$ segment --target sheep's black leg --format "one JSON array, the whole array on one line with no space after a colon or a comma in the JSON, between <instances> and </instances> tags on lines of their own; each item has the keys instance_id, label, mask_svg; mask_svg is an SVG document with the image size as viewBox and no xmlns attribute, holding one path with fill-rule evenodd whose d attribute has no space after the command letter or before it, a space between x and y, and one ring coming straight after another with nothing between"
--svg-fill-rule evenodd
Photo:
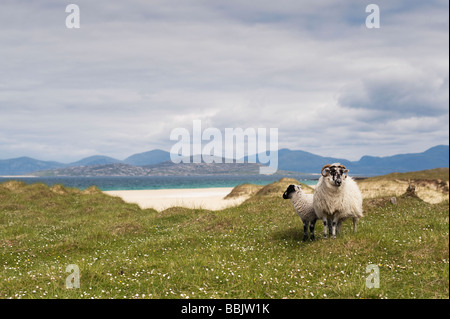
<instances>
[{"instance_id":1,"label":"sheep's black leg","mask_svg":"<svg viewBox=\"0 0 450 319\"><path fill-rule=\"evenodd\" d=\"M304 232L303 241L306 241L308 238L308 228L309 222L304 222L303 224Z\"/></svg>"},{"instance_id":2,"label":"sheep's black leg","mask_svg":"<svg viewBox=\"0 0 450 319\"><path fill-rule=\"evenodd\" d=\"M336 238L336 230L339 220L338 221L337 217L335 217L332 222L332 238Z\"/></svg>"},{"instance_id":3,"label":"sheep's black leg","mask_svg":"<svg viewBox=\"0 0 450 319\"><path fill-rule=\"evenodd\" d=\"M315 234L314 236L315 226L316 220L313 220L310 224L309 229L310 227L310 239L311 241L315 240Z\"/></svg>"},{"instance_id":4,"label":"sheep's black leg","mask_svg":"<svg viewBox=\"0 0 450 319\"><path fill-rule=\"evenodd\" d=\"M357 219L355 216L353 219L353 232L356 233L357 229Z\"/></svg>"},{"instance_id":5,"label":"sheep's black leg","mask_svg":"<svg viewBox=\"0 0 450 319\"><path fill-rule=\"evenodd\" d=\"M337 222L336 233L338 236L340 233L340 231L343 219L342 221L342 219Z\"/></svg>"},{"instance_id":6,"label":"sheep's black leg","mask_svg":"<svg viewBox=\"0 0 450 319\"><path fill-rule=\"evenodd\" d=\"M336 238L336 226L337 224L334 220L332 223L332 233L331 237L334 238Z\"/></svg>"},{"instance_id":7,"label":"sheep's black leg","mask_svg":"<svg viewBox=\"0 0 450 319\"><path fill-rule=\"evenodd\" d=\"M328 222L326 217L323 217L324 233L324 238L327 238L327 232L328 228L327 223Z\"/></svg>"}]
</instances>

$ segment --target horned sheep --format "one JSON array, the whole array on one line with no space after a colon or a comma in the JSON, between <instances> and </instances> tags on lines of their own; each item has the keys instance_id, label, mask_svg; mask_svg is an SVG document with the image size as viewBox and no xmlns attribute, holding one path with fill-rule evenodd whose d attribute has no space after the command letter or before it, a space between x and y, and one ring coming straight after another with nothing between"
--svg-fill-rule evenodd
<instances>
[{"instance_id":1,"label":"horned sheep","mask_svg":"<svg viewBox=\"0 0 450 319\"><path fill-rule=\"evenodd\" d=\"M328 225L331 221L331 235L334 239L339 231L342 221L348 218L352 218L353 222L353 231L356 232L358 218L363 217L362 196L361 192L356 182L350 177L348 177L348 169L339 163L334 163L323 166L321 173L322 174L315 188L313 198L313 204L316 215L323 220L324 228L324 237L327 237Z\"/></svg>"}]
</instances>

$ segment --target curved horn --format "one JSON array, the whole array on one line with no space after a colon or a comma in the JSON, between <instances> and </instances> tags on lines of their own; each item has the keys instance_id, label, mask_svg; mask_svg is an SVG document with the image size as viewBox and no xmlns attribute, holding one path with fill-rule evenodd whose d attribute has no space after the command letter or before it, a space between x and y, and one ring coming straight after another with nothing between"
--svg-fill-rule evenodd
<instances>
[{"instance_id":1,"label":"curved horn","mask_svg":"<svg viewBox=\"0 0 450 319\"><path fill-rule=\"evenodd\" d=\"M329 168L327 167L331 167L331 165L329 164L325 164L327 165L324 165L321 171L321 175L325 177L325 175L323 173L324 169Z\"/></svg>"},{"instance_id":2,"label":"curved horn","mask_svg":"<svg viewBox=\"0 0 450 319\"><path fill-rule=\"evenodd\" d=\"M341 164L340 163L339 167L344 169L346 170L345 174L347 178L348 176L348 170L345 165Z\"/></svg>"}]
</instances>

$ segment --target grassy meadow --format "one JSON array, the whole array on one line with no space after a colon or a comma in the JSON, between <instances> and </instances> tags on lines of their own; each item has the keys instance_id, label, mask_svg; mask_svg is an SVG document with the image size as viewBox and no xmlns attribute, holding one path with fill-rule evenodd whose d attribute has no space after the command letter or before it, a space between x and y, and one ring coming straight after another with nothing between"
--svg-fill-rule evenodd
<instances>
[{"instance_id":1,"label":"grassy meadow","mask_svg":"<svg viewBox=\"0 0 450 319\"><path fill-rule=\"evenodd\" d=\"M50 188L42 184L27 185L14 181L0 184L0 298L203 298L449 298L449 199L432 204L415 197L397 196L397 205L390 204L390 193L367 196L364 201L365 217L358 222L358 233L352 233L351 220L343 224L341 235L335 240L322 238L323 225L318 221L316 228L316 241L302 242L303 227L289 200L282 200L282 193L292 180L284 179L264 187L247 186L239 191L251 193L251 197L239 206L215 212L201 209L173 208L160 212L150 209L143 210L134 204L127 204L119 198L107 196L94 187L83 191L56 186ZM379 288L368 288L365 283L368 276L366 269L370 264L379 268ZM74 263L79 269L79 288L66 288L66 280L71 274L65 269Z\"/></svg>"}]
</instances>

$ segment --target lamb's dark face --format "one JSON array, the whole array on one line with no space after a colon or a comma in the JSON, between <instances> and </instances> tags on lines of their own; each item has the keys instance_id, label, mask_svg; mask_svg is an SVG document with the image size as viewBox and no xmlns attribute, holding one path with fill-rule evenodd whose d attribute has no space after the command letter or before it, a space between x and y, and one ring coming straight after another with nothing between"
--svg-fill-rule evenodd
<instances>
[{"instance_id":1,"label":"lamb's dark face","mask_svg":"<svg viewBox=\"0 0 450 319\"><path fill-rule=\"evenodd\" d=\"M291 198L291 194L297 191L298 187L299 188L301 187L298 185L289 185L285 192L283 194L283 198L285 199L287 199Z\"/></svg>"},{"instance_id":2,"label":"lamb's dark face","mask_svg":"<svg viewBox=\"0 0 450 319\"><path fill-rule=\"evenodd\" d=\"M342 185L345 180L347 176L348 171L349 170L344 167L339 165L331 165L331 166L324 169L323 172L323 176L328 179L328 182L334 186L339 187Z\"/></svg>"}]
</instances>

